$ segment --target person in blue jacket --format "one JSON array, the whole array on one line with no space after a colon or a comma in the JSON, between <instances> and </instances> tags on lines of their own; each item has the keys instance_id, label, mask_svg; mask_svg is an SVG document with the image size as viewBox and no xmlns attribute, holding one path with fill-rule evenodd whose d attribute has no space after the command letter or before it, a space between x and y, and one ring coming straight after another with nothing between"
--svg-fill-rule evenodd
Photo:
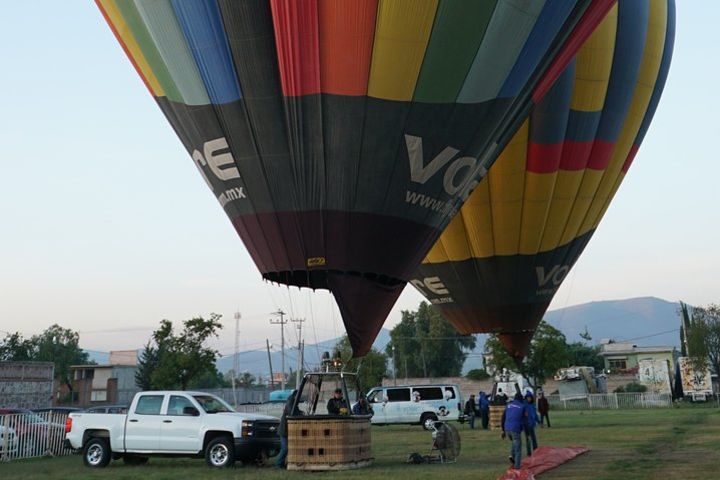
<instances>
[{"instance_id":1,"label":"person in blue jacket","mask_svg":"<svg viewBox=\"0 0 720 480\"><path fill-rule=\"evenodd\" d=\"M502 416L501 424L503 429L502 438L509 437L512 442L509 459L512 462L515 469L519 469L521 464L522 439L521 436L524 429L527 424L527 406L521 394L517 392L513 401L508 404Z\"/></svg>"},{"instance_id":2,"label":"person in blue jacket","mask_svg":"<svg viewBox=\"0 0 720 480\"><path fill-rule=\"evenodd\" d=\"M488 429L489 421L489 407L490 403L488 398L484 391L480 391L478 398L478 406L480 413L481 418L482 428L486 430Z\"/></svg>"},{"instance_id":3,"label":"person in blue jacket","mask_svg":"<svg viewBox=\"0 0 720 480\"><path fill-rule=\"evenodd\" d=\"M527 414L527 423L525 427L526 447L527 456L531 456L532 452L537 448L537 440L535 431L535 427L538 422L538 416L532 392L528 391L525 395Z\"/></svg>"}]
</instances>

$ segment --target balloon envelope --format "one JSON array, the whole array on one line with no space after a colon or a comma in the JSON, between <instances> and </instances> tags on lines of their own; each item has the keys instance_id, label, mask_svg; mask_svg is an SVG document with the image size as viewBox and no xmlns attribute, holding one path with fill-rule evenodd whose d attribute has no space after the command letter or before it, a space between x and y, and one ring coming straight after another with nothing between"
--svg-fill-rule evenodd
<instances>
[{"instance_id":1,"label":"balloon envelope","mask_svg":"<svg viewBox=\"0 0 720 480\"><path fill-rule=\"evenodd\" d=\"M365 354L406 282L468 194L514 132L534 100L532 86L561 71L563 60L595 27L613 0L524 1L382 0L96 0L101 11L234 226L265 279L293 286L331 289L340 308L355 354Z\"/></svg>"},{"instance_id":2,"label":"balloon envelope","mask_svg":"<svg viewBox=\"0 0 720 480\"><path fill-rule=\"evenodd\" d=\"M675 15L674 0L621 0L588 40L568 67L517 133L424 260L412 282L461 333L497 333L510 353L517 358L525 355L534 331L563 280L589 241L632 162L653 117L666 80L673 48Z\"/></svg>"}]
</instances>

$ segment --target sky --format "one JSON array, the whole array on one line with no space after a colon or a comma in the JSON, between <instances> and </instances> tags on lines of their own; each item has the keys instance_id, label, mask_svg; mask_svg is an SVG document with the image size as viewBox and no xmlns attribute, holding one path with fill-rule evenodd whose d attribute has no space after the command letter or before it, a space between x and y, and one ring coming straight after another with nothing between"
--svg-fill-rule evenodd
<instances>
[{"instance_id":1,"label":"sky","mask_svg":"<svg viewBox=\"0 0 720 480\"><path fill-rule=\"evenodd\" d=\"M223 315L224 330L214 344L223 355L233 351L234 312L240 312L240 347L246 349L263 347L266 338L279 346L280 327L268 324L272 312L282 309L292 317L303 318L307 342L335 337L344 333L339 314L329 294L274 286L263 281L232 226L91 1L30 0L6 3L0 20L0 318L0 332L38 333L54 323L79 331L83 348L101 351L139 348L162 319L177 321L214 312ZM720 135L718 81L720 74L716 19L720 17L720 1L678 2L675 51L665 91L651 128L625 180L594 237L556 295L551 309L600 300L652 296L699 305L720 301L720 221L720 165L714 145ZM423 297L408 286L384 326L391 327L400 320L400 310L415 309ZM286 338L294 342L294 330L288 324Z\"/></svg>"}]
</instances>

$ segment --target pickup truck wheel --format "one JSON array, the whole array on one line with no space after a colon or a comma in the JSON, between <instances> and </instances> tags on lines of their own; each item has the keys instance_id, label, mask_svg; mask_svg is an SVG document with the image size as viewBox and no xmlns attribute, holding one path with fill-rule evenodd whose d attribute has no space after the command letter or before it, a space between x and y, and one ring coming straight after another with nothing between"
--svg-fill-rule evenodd
<instances>
[{"instance_id":1,"label":"pickup truck wheel","mask_svg":"<svg viewBox=\"0 0 720 480\"><path fill-rule=\"evenodd\" d=\"M234 446L232 440L227 437L216 437L208 443L205 452L205 459L208 466L215 468L229 468L235 463L234 452Z\"/></svg>"},{"instance_id":2,"label":"pickup truck wheel","mask_svg":"<svg viewBox=\"0 0 720 480\"><path fill-rule=\"evenodd\" d=\"M420 422L424 430L431 430L433 425L438 419L436 415L432 413L424 413L421 417L421 418Z\"/></svg>"},{"instance_id":3,"label":"pickup truck wheel","mask_svg":"<svg viewBox=\"0 0 720 480\"><path fill-rule=\"evenodd\" d=\"M102 468L107 466L111 458L111 453L108 440L104 438L92 438L87 441L83 449L83 461L86 466L96 468Z\"/></svg>"}]
</instances>

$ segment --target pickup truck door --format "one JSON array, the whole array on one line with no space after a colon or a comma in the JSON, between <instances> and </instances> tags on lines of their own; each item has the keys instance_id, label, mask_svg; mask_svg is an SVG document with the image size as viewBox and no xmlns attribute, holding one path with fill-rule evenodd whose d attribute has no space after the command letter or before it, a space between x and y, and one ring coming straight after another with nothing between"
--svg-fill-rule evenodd
<instances>
[{"instance_id":1,"label":"pickup truck door","mask_svg":"<svg viewBox=\"0 0 720 480\"><path fill-rule=\"evenodd\" d=\"M138 398L133 408L128 412L125 430L125 449L129 451L158 451L160 444L160 436L165 416L161 414L165 396L161 394L141 394Z\"/></svg>"},{"instance_id":2,"label":"pickup truck door","mask_svg":"<svg viewBox=\"0 0 720 480\"><path fill-rule=\"evenodd\" d=\"M170 395L167 408L167 412L163 419L160 441L160 450L168 452L189 452L194 453L198 452L201 448L199 437L202 424L202 417L187 412L186 407L193 408L196 412L200 411L199 406L196 406L188 397L177 395Z\"/></svg>"}]
</instances>

